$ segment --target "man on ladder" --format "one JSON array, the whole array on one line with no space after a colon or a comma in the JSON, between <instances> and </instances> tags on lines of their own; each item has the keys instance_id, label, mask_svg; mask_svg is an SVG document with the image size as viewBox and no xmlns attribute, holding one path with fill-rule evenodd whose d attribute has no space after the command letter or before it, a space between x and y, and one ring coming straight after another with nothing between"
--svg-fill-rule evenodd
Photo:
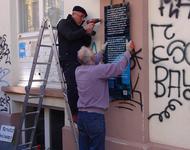
<instances>
[{"instance_id":1,"label":"man on ladder","mask_svg":"<svg viewBox=\"0 0 190 150\"><path fill-rule=\"evenodd\" d=\"M80 6L75 6L74 8L73 6L72 14L69 14L66 19L61 19L58 24L57 27L58 32L59 52L59 56L60 64L62 68L67 84L67 92L68 100L70 107L74 123L75 122L77 122L77 116L78 110L77 108L78 94L75 77L75 71L76 67L80 65L77 58L77 51L83 46L90 46L91 42L91 37L95 23L90 23L86 24L83 28L82 24L84 23L86 16L87 18L87 13L85 9Z\"/></svg>"},{"instance_id":2,"label":"man on ladder","mask_svg":"<svg viewBox=\"0 0 190 150\"><path fill-rule=\"evenodd\" d=\"M55 59L55 64L56 64L62 91L65 101L66 109L70 123L71 128L75 142L76 146L76 150L78 150L79 146L78 145L78 141L77 130L74 125L70 109L68 102L67 93L67 87L65 83L65 78L61 71L56 42L57 36L57 32L52 30L54 30L49 20L48 19L44 19L40 28L34 56L31 70L29 79L28 84L25 88L26 91L22 113L19 126L17 130L16 139L15 150L29 150L38 149L39 147L40 146L34 144L35 133L36 131L37 125L39 118L40 111L42 107L43 99L45 95L45 91L48 80L49 75L51 66L53 59L53 55ZM35 74L37 70L36 68L40 66L44 66L44 76L41 77L41 79L35 78ZM39 57L40 51L41 51L45 50L43 48L44 46L49 54L48 56L48 60L40 60ZM44 31L46 28L50 35L45 37L49 37L51 44L43 44L44 35ZM34 83L38 83L40 85L39 90L35 93L32 92L33 85ZM35 100L36 104L36 109L34 110L30 110L29 107L31 106L32 100ZM25 123L27 119L30 119L31 121L30 125L26 125ZM27 134L27 139L26 137Z\"/></svg>"},{"instance_id":3,"label":"man on ladder","mask_svg":"<svg viewBox=\"0 0 190 150\"><path fill-rule=\"evenodd\" d=\"M77 111L78 113L77 107L78 93L76 87L76 83L74 74L76 68L79 64L77 60L77 51L84 45L89 46L91 42L91 36L95 23L89 23L84 27L81 26L84 21L84 19L87 15L86 11L81 6L76 6L73 8L73 12L66 20L62 20L58 23L57 30L58 28L59 46L59 57L57 51L57 46L56 41L57 37L56 30L54 34L54 32L50 22L48 19L45 19L42 24L40 30L35 52L28 84L25 89L26 89L26 93L24 101L23 110L21 118L19 128L18 126L15 148L17 150L31 150L39 147L34 145L34 139L40 112L42 105L51 65L52 64L53 56L55 57L57 69L64 97L66 104L66 111L67 111L76 146L76 150L79 148L78 143L78 138L76 129L73 123L73 120L76 121ZM36 71L37 66L42 65L46 68L44 76L40 79L36 79L34 75ZM49 49L49 56L48 61L42 61L38 59L39 53L43 50L42 47ZM49 33L49 37L52 43L49 45L43 44L44 30L48 29ZM31 100L35 100L37 103L37 110L31 111L27 108L30 106ZM34 94L31 91L34 82L39 83L40 87L38 92ZM30 126L26 126L25 122L29 117L33 117L33 121ZM22 139L22 135L25 135L28 134L28 138ZM61 72L60 66L63 68L65 76ZM66 75L67 86L66 87L65 80ZM72 115L75 115L74 119L72 119ZM59 60L62 60L61 65ZM68 90L66 89L68 85Z\"/></svg>"}]
</instances>

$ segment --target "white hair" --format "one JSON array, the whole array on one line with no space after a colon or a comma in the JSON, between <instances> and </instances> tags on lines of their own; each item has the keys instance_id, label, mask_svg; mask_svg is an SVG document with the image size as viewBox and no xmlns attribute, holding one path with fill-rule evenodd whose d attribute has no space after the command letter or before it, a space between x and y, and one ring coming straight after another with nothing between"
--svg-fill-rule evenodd
<instances>
[{"instance_id":1,"label":"white hair","mask_svg":"<svg viewBox=\"0 0 190 150\"><path fill-rule=\"evenodd\" d=\"M84 46L82 46L78 52L78 59L80 63L86 65L84 64L88 64L88 63L91 59L91 55L88 47Z\"/></svg>"}]
</instances>

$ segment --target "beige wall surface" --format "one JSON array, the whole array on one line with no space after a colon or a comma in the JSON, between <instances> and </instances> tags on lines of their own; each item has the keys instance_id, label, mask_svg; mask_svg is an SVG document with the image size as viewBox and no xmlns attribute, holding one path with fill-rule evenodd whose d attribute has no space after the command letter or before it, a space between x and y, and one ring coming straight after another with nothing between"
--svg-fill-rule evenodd
<instances>
[{"instance_id":1,"label":"beige wall surface","mask_svg":"<svg viewBox=\"0 0 190 150\"><path fill-rule=\"evenodd\" d=\"M106 113L107 137L109 142L108 143L112 148L117 145L118 149L123 149L124 147L129 149L133 147L133 149L137 149L143 145L140 145L148 140L148 122L146 118L147 117L148 85L148 61L147 63L148 58L147 54L148 50L147 45L148 35L146 22L147 22L146 12L147 12L147 1L132 0L128 0L130 7L130 32L131 38L134 42L136 47L135 50L139 52L136 54L134 63L134 67L131 71L132 93L132 100L123 100L111 102L109 110ZM110 5L111 1L107 0L103 0L105 1L101 1L101 17L105 16L104 15L104 6ZM123 3L123 0L112 0L113 4ZM104 40L104 27L102 27L102 37ZM121 143L124 143L123 147Z\"/></svg>"},{"instance_id":2,"label":"beige wall surface","mask_svg":"<svg viewBox=\"0 0 190 150\"><path fill-rule=\"evenodd\" d=\"M189 115L190 111L190 95L189 93L190 81L189 77L190 73L189 67L190 63L190 57L189 53L190 47L189 48L190 42L189 36L190 34L190 1L179 1L149 0L149 67L149 77L150 75L149 84L150 87L149 92L149 106L150 132L150 140L153 142L181 147L190 149L190 141L189 143L190 135L190 119Z\"/></svg>"},{"instance_id":3,"label":"beige wall surface","mask_svg":"<svg viewBox=\"0 0 190 150\"><path fill-rule=\"evenodd\" d=\"M0 24L0 88L3 86L8 86L12 84L15 80L17 76L15 74L14 78L12 77L13 69L16 65L15 66L16 60L16 56L15 47L14 47L16 44L16 24L15 20L16 16L15 11L16 10L15 5L16 2L10 2L10 0L5 0L7 1L1 0L0 1L1 10L0 17L1 21ZM10 113L11 112L10 107L11 104L9 96L5 95L0 89L0 112ZM14 21L14 25L13 23ZM14 27L14 31L13 29Z\"/></svg>"}]
</instances>

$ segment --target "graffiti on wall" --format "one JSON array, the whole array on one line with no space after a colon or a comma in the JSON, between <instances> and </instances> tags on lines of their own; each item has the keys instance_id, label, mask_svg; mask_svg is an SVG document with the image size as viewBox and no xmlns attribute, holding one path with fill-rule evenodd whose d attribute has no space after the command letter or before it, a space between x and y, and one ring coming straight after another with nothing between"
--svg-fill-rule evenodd
<instances>
[{"instance_id":1,"label":"graffiti on wall","mask_svg":"<svg viewBox=\"0 0 190 150\"><path fill-rule=\"evenodd\" d=\"M0 112L9 112L10 114L10 97L6 94L5 94L1 96L0 99Z\"/></svg>"},{"instance_id":2,"label":"graffiti on wall","mask_svg":"<svg viewBox=\"0 0 190 150\"><path fill-rule=\"evenodd\" d=\"M190 1L188 0L160 0L160 5L158 9L159 9L161 17L162 16L168 15L169 18L176 17L174 18L179 18L180 15L182 15L184 8L188 8L188 10L185 15L186 15L189 20L190 18Z\"/></svg>"},{"instance_id":3,"label":"graffiti on wall","mask_svg":"<svg viewBox=\"0 0 190 150\"><path fill-rule=\"evenodd\" d=\"M131 111L132 111L138 106L139 106L141 111L143 111L143 105L142 96L142 92L137 88L139 83L140 75L140 74L138 71L137 77L132 76L136 79L132 80L134 81L133 83L131 78L131 90L132 88L131 94L132 92L131 97L131 99L127 101L120 101L118 106L114 106L120 109L125 109ZM134 70L139 71L137 70L141 70L141 67L140 60L142 60L142 56L141 58L140 54L142 50L143 49L138 49L140 50L134 50L136 51L134 57L132 57L131 62L131 73Z\"/></svg>"},{"instance_id":4,"label":"graffiti on wall","mask_svg":"<svg viewBox=\"0 0 190 150\"><path fill-rule=\"evenodd\" d=\"M11 71L7 68L4 68L0 67L0 87L4 86L8 86L9 85L8 81L5 80L5 78L10 72Z\"/></svg>"},{"instance_id":5,"label":"graffiti on wall","mask_svg":"<svg viewBox=\"0 0 190 150\"><path fill-rule=\"evenodd\" d=\"M0 112L5 112L10 113L10 97L8 95L4 94L0 94ZM6 76L10 73L10 70L7 68L0 68L0 88L3 86L9 86L9 82L5 80Z\"/></svg>"},{"instance_id":6,"label":"graffiti on wall","mask_svg":"<svg viewBox=\"0 0 190 150\"><path fill-rule=\"evenodd\" d=\"M5 64L9 64L9 65L11 64L10 57L10 51L9 47L7 43L7 38L6 34L2 34L4 35L0 36L0 62ZM0 96L0 112L5 112L10 113L10 97L7 95L3 93L1 93ZM9 82L6 80L8 79L6 79L10 72L9 68L4 67L0 67L0 89L3 86L9 86Z\"/></svg>"},{"instance_id":7,"label":"graffiti on wall","mask_svg":"<svg viewBox=\"0 0 190 150\"><path fill-rule=\"evenodd\" d=\"M157 23L152 23L150 29L151 27L152 53L152 63L154 67L154 85L155 89L154 94L156 100L163 98L169 100L163 111L154 113L147 118L150 119L154 117L158 117L159 121L162 122L164 118L169 119L171 116L171 112L176 110L178 107L183 106L183 100L190 101L190 83L188 79L189 71L185 68L189 68L190 62L190 52L189 54L190 46L190 41L186 40L182 35L178 29L180 27L174 26L176 25L175 21L180 19L181 15L185 16L186 19L190 19L190 1L182 0L160 0L160 6L158 6L158 11L160 12L160 16L163 17L175 18L175 20L168 23L161 24L161 23L155 24ZM184 7L189 9L187 16L183 11ZM186 14L188 9L185 9Z\"/></svg>"},{"instance_id":8,"label":"graffiti on wall","mask_svg":"<svg viewBox=\"0 0 190 150\"><path fill-rule=\"evenodd\" d=\"M4 59L5 59L5 63L7 64L11 64L10 57L10 50L7 43L6 42L6 38L7 38L6 34L3 34L3 36L0 36L0 62Z\"/></svg>"}]
</instances>

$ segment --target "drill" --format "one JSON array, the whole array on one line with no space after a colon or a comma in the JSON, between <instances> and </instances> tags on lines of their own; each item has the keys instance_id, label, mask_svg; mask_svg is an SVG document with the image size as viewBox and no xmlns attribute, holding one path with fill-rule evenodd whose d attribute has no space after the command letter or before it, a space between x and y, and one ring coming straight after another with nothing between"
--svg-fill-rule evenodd
<instances>
[{"instance_id":1,"label":"drill","mask_svg":"<svg viewBox=\"0 0 190 150\"><path fill-rule=\"evenodd\" d=\"M96 24L97 23L101 22L102 20L98 18L94 18L94 19L87 20L86 22L87 24L92 23Z\"/></svg>"},{"instance_id":2,"label":"drill","mask_svg":"<svg viewBox=\"0 0 190 150\"><path fill-rule=\"evenodd\" d=\"M94 19L87 20L86 22L87 24L92 23L94 23L95 24L100 22L100 24L102 20L98 18L94 18ZM91 35L94 36L96 33L96 31L92 31Z\"/></svg>"}]
</instances>

